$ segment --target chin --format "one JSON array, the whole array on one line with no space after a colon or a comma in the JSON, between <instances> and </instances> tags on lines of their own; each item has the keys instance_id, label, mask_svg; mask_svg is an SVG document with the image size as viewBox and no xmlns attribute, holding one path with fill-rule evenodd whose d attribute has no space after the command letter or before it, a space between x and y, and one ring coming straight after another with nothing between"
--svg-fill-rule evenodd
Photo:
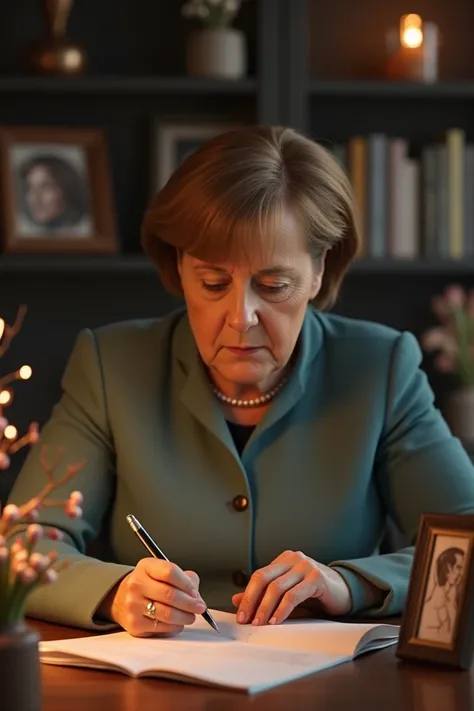
<instances>
[{"instance_id":1,"label":"chin","mask_svg":"<svg viewBox=\"0 0 474 711\"><path fill-rule=\"evenodd\" d=\"M268 368L265 368L260 365L248 363L241 363L225 367L218 370L219 375L227 381L244 385L244 384L251 385L259 383L269 377L270 373Z\"/></svg>"}]
</instances>

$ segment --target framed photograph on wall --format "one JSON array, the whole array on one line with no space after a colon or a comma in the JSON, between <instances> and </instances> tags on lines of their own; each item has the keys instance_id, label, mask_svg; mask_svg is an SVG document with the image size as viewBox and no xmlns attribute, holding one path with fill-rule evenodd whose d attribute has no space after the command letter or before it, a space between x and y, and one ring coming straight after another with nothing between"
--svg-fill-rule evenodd
<instances>
[{"instance_id":1,"label":"framed photograph on wall","mask_svg":"<svg viewBox=\"0 0 474 711\"><path fill-rule=\"evenodd\" d=\"M153 143L154 147L152 173L152 197L166 184L171 175L186 158L203 144L217 135L236 127L236 123L200 123L155 121L153 128Z\"/></svg>"},{"instance_id":2,"label":"framed photograph on wall","mask_svg":"<svg viewBox=\"0 0 474 711\"><path fill-rule=\"evenodd\" d=\"M421 517L404 616L402 621L396 655L403 660L433 663L460 669L469 669L473 658L474 641L474 515L425 514Z\"/></svg>"},{"instance_id":3,"label":"framed photograph on wall","mask_svg":"<svg viewBox=\"0 0 474 711\"><path fill-rule=\"evenodd\" d=\"M104 134L100 130L45 127L0 127L0 179L3 252L59 253L110 253L118 251L118 242L106 143Z\"/></svg>"}]
</instances>

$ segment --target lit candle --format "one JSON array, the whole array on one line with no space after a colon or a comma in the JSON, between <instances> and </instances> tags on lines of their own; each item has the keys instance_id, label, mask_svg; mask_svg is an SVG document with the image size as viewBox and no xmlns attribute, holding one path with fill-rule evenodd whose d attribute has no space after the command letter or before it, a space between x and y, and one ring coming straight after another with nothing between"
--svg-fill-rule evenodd
<instances>
[{"instance_id":1,"label":"lit candle","mask_svg":"<svg viewBox=\"0 0 474 711\"><path fill-rule=\"evenodd\" d=\"M387 35L387 47L389 54L387 66L387 73L390 79L401 79L426 82L432 82L437 79L438 69L438 30L436 24L429 22L423 22L419 14L410 13L402 16L400 20L398 31L393 27Z\"/></svg>"}]
</instances>

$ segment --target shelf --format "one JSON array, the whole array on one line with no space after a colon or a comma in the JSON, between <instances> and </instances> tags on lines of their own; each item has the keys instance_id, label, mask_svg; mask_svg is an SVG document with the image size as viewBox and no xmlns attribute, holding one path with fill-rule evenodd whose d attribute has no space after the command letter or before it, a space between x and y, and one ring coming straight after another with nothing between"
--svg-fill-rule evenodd
<instances>
[{"instance_id":1,"label":"shelf","mask_svg":"<svg viewBox=\"0 0 474 711\"><path fill-rule=\"evenodd\" d=\"M92 274L105 274L156 275L155 267L146 257L140 254L111 256L81 255L0 255L0 274ZM360 259L355 261L350 269L349 275L421 275L474 275L474 259L468 260L428 259L406 260L378 259Z\"/></svg>"},{"instance_id":2,"label":"shelf","mask_svg":"<svg viewBox=\"0 0 474 711\"><path fill-rule=\"evenodd\" d=\"M351 97L413 99L474 99L474 81L462 81L442 82L431 84L425 84L414 82L355 80L310 80L307 84L307 93L313 97L334 97L347 98Z\"/></svg>"},{"instance_id":3,"label":"shelf","mask_svg":"<svg viewBox=\"0 0 474 711\"><path fill-rule=\"evenodd\" d=\"M453 275L457 276L468 275L474 275L474 258L470 259L436 259L422 258L411 260L383 258L379 259L361 259L355 261L351 267L350 272L356 274L371 275L406 275L413 274L418 276L423 275Z\"/></svg>"},{"instance_id":4,"label":"shelf","mask_svg":"<svg viewBox=\"0 0 474 711\"><path fill-rule=\"evenodd\" d=\"M234 80L229 80L206 78L197 78L185 76L112 76L114 75L69 77L15 76L0 76L0 93L29 94L41 94L45 93L60 94L66 93L79 94L191 94L253 94L258 86L255 78L250 77Z\"/></svg>"},{"instance_id":5,"label":"shelf","mask_svg":"<svg viewBox=\"0 0 474 711\"><path fill-rule=\"evenodd\" d=\"M69 274L73 273L92 274L136 274L140 275L149 274L156 274L156 270L153 264L144 256L140 254L132 255L40 255L0 255L0 274Z\"/></svg>"}]
</instances>

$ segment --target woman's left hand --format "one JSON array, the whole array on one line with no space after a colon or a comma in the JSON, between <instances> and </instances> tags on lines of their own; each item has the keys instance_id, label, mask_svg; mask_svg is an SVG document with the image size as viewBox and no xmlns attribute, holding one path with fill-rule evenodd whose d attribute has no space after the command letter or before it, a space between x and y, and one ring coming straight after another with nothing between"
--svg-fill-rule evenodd
<instances>
[{"instance_id":1,"label":"woman's left hand","mask_svg":"<svg viewBox=\"0 0 474 711\"><path fill-rule=\"evenodd\" d=\"M343 577L336 571L311 559L300 552L286 551L272 561L269 565L258 570L253 574L244 592L233 595L233 603L238 608L236 620L240 623L252 622L253 625L278 624L285 620L295 608L310 599L318 600L318 608L333 616L347 614L351 608L351 597L349 588Z\"/></svg>"}]
</instances>

